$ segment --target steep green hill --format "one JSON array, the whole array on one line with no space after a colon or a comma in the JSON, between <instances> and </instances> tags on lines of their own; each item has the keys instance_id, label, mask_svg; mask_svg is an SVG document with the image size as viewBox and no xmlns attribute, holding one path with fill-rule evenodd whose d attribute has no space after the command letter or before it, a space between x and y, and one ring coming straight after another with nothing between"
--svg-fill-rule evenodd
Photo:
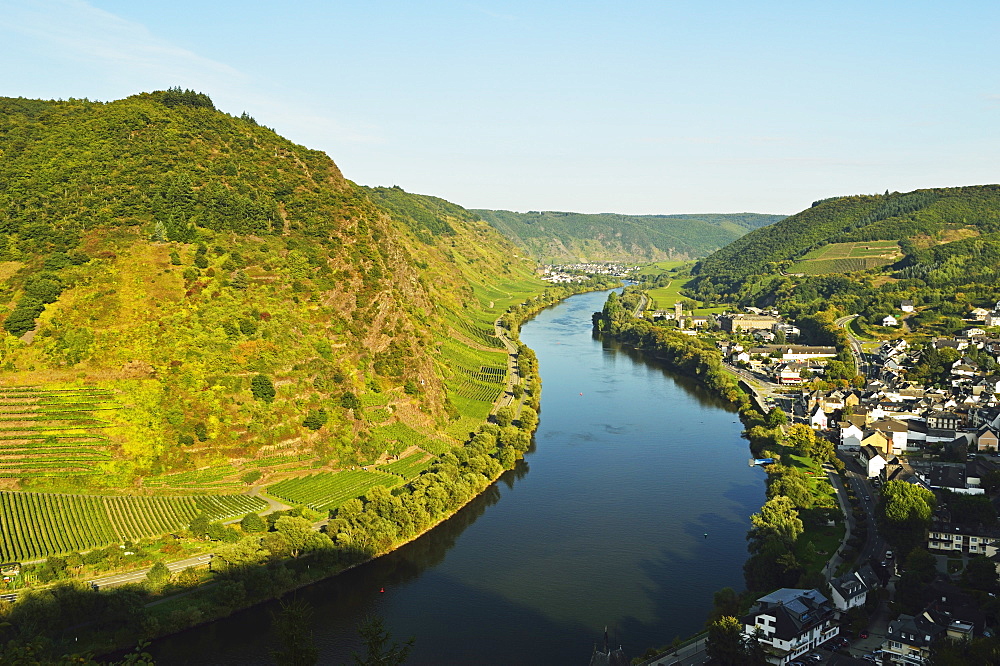
<instances>
[{"instance_id":1,"label":"steep green hill","mask_svg":"<svg viewBox=\"0 0 1000 666\"><path fill-rule=\"evenodd\" d=\"M752 230L781 220L785 216L748 213L728 214L655 215L586 214L562 212L537 212L521 213L498 210L472 210L510 240L526 250L535 259L548 263L588 261L615 261L644 262L702 257L729 243Z\"/></svg>"},{"instance_id":2,"label":"steep green hill","mask_svg":"<svg viewBox=\"0 0 1000 666\"><path fill-rule=\"evenodd\" d=\"M724 280L738 282L743 278L773 270L782 262L793 261L826 244L873 241L914 241L914 247L927 246L976 235L996 233L1000 228L1000 185L920 190L903 194L863 195L834 198L816 202L808 209L785 219L778 223L749 233L699 262L694 272L718 283Z\"/></svg>"},{"instance_id":3,"label":"steep green hill","mask_svg":"<svg viewBox=\"0 0 1000 666\"><path fill-rule=\"evenodd\" d=\"M261 480L366 463L413 448L439 452L462 442L488 412L506 374L506 357L491 325L507 308L544 288L504 239L476 216L440 200L394 191L367 191L349 182L326 154L291 143L247 116L234 117L216 110L205 94L174 90L138 95L110 103L0 98L0 385L7 388L0 403L0 477L7 488L154 488L156 492L231 492Z\"/></svg>"},{"instance_id":4,"label":"steep green hill","mask_svg":"<svg viewBox=\"0 0 1000 666\"><path fill-rule=\"evenodd\" d=\"M703 300L779 306L792 313L862 314L857 324L879 334L896 335L899 329L881 329L879 321L888 313L901 318L900 301L913 300L917 311L906 319L905 330L931 335L951 333L969 324L962 321L974 307L993 307L1000 295L1000 184L833 198L817 202L810 208L769 227L753 231L697 263L693 271L696 276L687 286L687 295Z\"/></svg>"}]
</instances>

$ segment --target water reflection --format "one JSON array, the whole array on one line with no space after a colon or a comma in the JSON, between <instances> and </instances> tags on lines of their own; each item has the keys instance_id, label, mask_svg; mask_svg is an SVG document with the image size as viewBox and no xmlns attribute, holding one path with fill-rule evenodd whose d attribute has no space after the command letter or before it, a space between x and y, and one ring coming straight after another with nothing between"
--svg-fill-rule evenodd
<instances>
[{"instance_id":1,"label":"water reflection","mask_svg":"<svg viewBox=\"0 0 1000 666\"><path fill-rule=\"evenodd\" d=\"M397 640L416 635L413 664L584 664L606 625L631 657L699 630L711 606L713 592L724 586L741 587L748 517L764 500L762 471L746 467L747 449L731 407L686 378L671 374L661 362L592 334L589 315L603 305L606 294L580 295L545 311L523 328L522 339L537 352L544 385L539 431L525 460L459 513L422 538L385 557L298 593L316 607L315 630L323 663L347 663L358 646L354 628L364 615L379 612ZM153 651L161 663L266 664L273 641L268 632L272 604L158 643Z\"/></svg>"}]
</instances>

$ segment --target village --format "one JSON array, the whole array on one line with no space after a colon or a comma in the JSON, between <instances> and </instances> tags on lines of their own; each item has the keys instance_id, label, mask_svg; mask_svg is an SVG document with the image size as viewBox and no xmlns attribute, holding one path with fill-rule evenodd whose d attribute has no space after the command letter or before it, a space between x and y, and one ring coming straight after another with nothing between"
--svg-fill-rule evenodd
<instances>
[{"instance_id":1,"label":"village","mask_svg":"<svg viewBox=\"0 0 1000 666\"><path fill-rule=\"evenodd\" d=\"M831 380L828 375L838 356L837 348L795 344L801 332L773 311L756 310L699 317L689 314L679 302L672 311L654 311L652 319L673 320L684 333L711 338L762 409L780 408L790 424L806 424L833 445L845 468L839 476L831 465L823 465L838 495L847 523L844 548L832 557L825 590L784 588L760 598L740 621L745 638L756 637L770 663L795 666L808 663L920 665L930 661L935 641L942 636L966 642L996 632L1000 539L997 515L1000 504L1000 399L1000 341L983 330L1000 323L1000 307L969 312L970 326L956 335L912 344L902 337L863 343L847 332L858 373L853 382ZM912 552L893 552L878 513L886 484L895 481L921 488L934 494L937 507ZM833 574L833 564L854 559L854 568L840 576ZM844 558L852 530L865 535ZM887 316L883 328L899 327L899 320ZM901 320L913 303L901 302ZM851 316L836 321L845 327Z\"/></svg>"},{"instance_id":2,"label":"village","mask_svg":"<svg viewBox=\"0 0 1000 666\"><path fill-rule=\"evenodd\" d=\"M565 283L582 282L598 275L603 275L623 278L639 268L639 266L610 262L591 262L587 263L577 263L541 266L537 271L542 280L553 283Z\"/></svg>"}]
</instances>

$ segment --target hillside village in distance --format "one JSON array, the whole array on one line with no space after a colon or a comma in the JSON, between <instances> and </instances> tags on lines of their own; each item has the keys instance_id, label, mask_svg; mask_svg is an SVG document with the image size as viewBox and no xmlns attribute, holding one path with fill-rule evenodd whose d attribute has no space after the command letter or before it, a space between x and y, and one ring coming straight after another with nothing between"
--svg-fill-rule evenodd
<instances>
[{"instance_id":1,"label":"hillside village in distance","mask_svg":"<svg viewBox=\"0 0 1000 666\"><path fill-rule=\"evenodd\" d=\"M639 265L630 265L612 262L585 262L567 264L547 265L539 268L537 272L542 280L556 284L563 283L583 282L595 276L602 275L622 278L639 269Z\"/></svg>"},{"instance_id":2,"label":"hillside village in distance","mask_svg":"<svg viewBox=\"0 0 1000 666\"><path fill-rule=\"evenodd\" d=\"M805 424L833 444L846 472L839 476L832 465L823 464L849 523L844 542L826 570L827 591L784 588L759 599L741 621L745 638L756 636L770 662L778 665L876 663L916 665L928 663L935 639L946 636L958 640L991 635L998 608L994 590L1000 568L1000 527L996 521L1000 499L1000 398L1000 339L987 335L986 329L1000 324L1000 302L994 310L975 309L967 317L968 327L953 337L931 339L927 344L911 344L902 337L866 343L850 336L853 357L864 380L851 387L832 388L824 379L829 364L838 354L837 348L795 344L801 332L774 312L755 309L697 317L677 303L673 309L644 313L647 318L673 320L684 333L713 340L731 370L739 375L763 413L774 407L785 413L788 424ZM937 497L937 508L920 544L928 569L921 578L903 571L909 553L894 553L878 529L857 528L857 524L878 525L878 508L886 482L899 481L928 490ZM914 381L915 369L927 355L935 356L940 371L933 382ZM912 309L912 302L901 302L899 318L885 317L882 330L891 332ZM857 558L854 569L835 577L834 564ZM867 537L851 541L852 527Z\"/></svg>"}]
</instances>

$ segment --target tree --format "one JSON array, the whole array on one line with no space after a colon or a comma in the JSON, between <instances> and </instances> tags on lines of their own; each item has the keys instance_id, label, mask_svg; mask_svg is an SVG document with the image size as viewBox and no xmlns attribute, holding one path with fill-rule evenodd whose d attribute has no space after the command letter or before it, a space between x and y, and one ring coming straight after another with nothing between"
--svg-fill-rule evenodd
<instances>
[{"instance_id":1,"label":"tree","mask_svg":"<svg viewBox=\"0 0 1000 666\"><path fill-rule=\"evenodd\" d=\"M208 433L206 425L204 422L197 422L194 427L194 433L198 440L202 442L207 441L208 437Z\"/></svg>"},{"instance_id":2,"label":"tree","mask_svg":"<svg viewBox=\"0 0 1000 666\"><path fill-rule=\"evenodd\" d=\"M885 526L886 538L898 552L909 552L923 540L925 531L930 523L936 501L932 492L902 481L888 481L882 489L884 501L880 504L880 516Z\"/></svg>"},{"instance_id":3,"label":"tree","mask_svg":"<svg viewBox=\"0 0 1000 666\"><path fill-rule=\"evenodd\" d=\"M358 409L361 407L361 403L358 397L351 391L345 391L340 400L341 406L347 409Z\"/></svg>"},{"instance_id":4,"label":"tree","mask_svg":"<svg viewBox=\"0 0 1000 666\"><path fill-rule=\"evenodd\" d=\"M804 424L794 424L788 428L786 438L784 443L793 448L802 455L807 456L813 456L817 441L815 430Z\"/></svg>"},{"instance_id":5,"label":"tree","mask_svg":"<svg viewBox=\"0 0 1000 666\"><path fill-rule=\"evenodd\" d=\"M402 645L396 642L390 643L391 637L381 617L371 616L362 622L357 630L366 648L366 654L363 658L355 652L353 656L355 666L397 666L405 663L416 639L412 637Z\"/></svg>"},{"instance_id":6,"label":"tree","mask_svg":"<svg viewBox=\"0 0 1000 666\"><path fill-rule=\"evenodd\" d=\"M771 538L776 538L788 546L792 545L805 528L791 500L783 496L776 496L767 501L763 506L760 513L756 513L751 516L752 527L748 535L751 542L761 542Z\"/></svg>"},{"instance_id":7,"label":"tree","mask_svg":"<svg viewBox=\"0 0 1000 666\"><path fill-rule=\"evenodd\" d=\"M992 592L996 590L998 583L998 574L994 563L984 555L971 558L968 562L962 576L963 582L970 587L987 592Z\"/></svg>"},{"instance_id":8,"label":"tree","mask_svg":"<svg viewBox=\"0 0 1000 666\"><path fill-rule=\"evenodd\" d=\"M724 616L709 624L706 645L706 652L713 664L718 664L722 666L742 666L746 664L747 655L744 645L741 622L736 618L731 616Z\"/></svg>"},{"instance_id":9,"label":"tree","mask_svg":"<svg viewBox=\"0 0 1000 666\"><path fill-rule=\"evenodd\" d=\"M249 533L258 533L267 531L267 525L263 518L256 513L252 512L246 515L240 522L240 525L244 532Z\"/></svg>"},{"instance_id":10,"label":"tree","mask_svg":"<svg viewBox=\"0 0 1000 666\"><path fill-rule=\"evenodd\" d=\"M287 602L281 601L281 610L273 616L273 623L276 633L284 649L272 651L271 655L280 666L309 666L318 662L318 649L315 644L311 629L312 623L312 607L302 599L294 599Z\"/></svg>"},{"instance_id":11,"label":"tree","mask_svg":"<svg viewBox=\"0 0 1000 666\"><path fill-rule=\"evenodd\" d=\"M784 411L777 407L774 407L768 412L766 424L768 428L774 428L788 423L788 418Z\"/></svg>"},{"instance_id":12,"label":"tree","mask_svg":"<svg viewBox=\"0 0 1000 666\"><path fill-rule=\"evenodd\" d=\"M161 561L157 561L146 574L147 579L154 587L159 587L170 581L172 574L166 565Z\"/></svg>"},{"instance_id":13,"label":"tree","mask_svg":"<svg viewBox=\"0 0 1000 666\"><path fill-rule=\"evenodd\" d=\"M302 425L307 428L314 431L323 427L328 419L328 414L324 409L320 408L321 409L310 410L309 412L303 421Z\"/></svg>"},{"instance_id":14,"label":"tree","mask_svg":"<svg viewBox=\"0 0 1000 666\"><path fill-rule=\"evenodd\" d=\"M740 612L740 599L732 587L724 587L713 594L713 610L711 611L710 620L715 621L727 616L736 617Z\"/></svg>"},{"instance_id":15,"label":"tree","mask_svg":"<svg viewBox=\"0 0 1000 666\"><path fill-rule=\"evenodd\" d=\"M248 288L249 284L249 278L244 270L239 269L232 272L229 281L229 286L235 289L244 290Z\"/></svg>"},{"instance_id":16,"label":"tree","mask_svg":"<svg viewBox=\"0 0 1000 666\"><path fill-rule=\"evenodd\" d=\"M207 514L203 512L201 512L193 519L188 528L191 533L196 537L203 537L207 535L209 526L209 520Z\"/></svg>"},{"instance_id":17,"label":"tree","mask_svg":"<svg viewBox=\"0 0 1000 666\"><path fill-rule=\"evenodd\" d=\"M526 432L533 432L537 426L538 422L538 416L536 411L525 405L522 408L518 418L519 427Z\"/></svg>"},{"instance_id":18,"label":"tree","mask_svg":"<svg viewBox=\"0 0 1000 666\"><path fill-rule=\"evenodd\" d=\"M269 403L273 401L276 394L274 386L269 378L262 374L257 374L252 378L251 385L251 391L253 396L256 400L260 400Z\"/></svg>"},{"instance_id":19,"label":"tree","mask_svg":"<svg viewBox=\"0 0 1000 666\"><path fill-rule=\"evenodd\" d=\"M515 416L514 409L509 406L505 406L498 409L495 415L496 424L501 427L505 427L511 425Z\"/></svg>"}]
</instances>

